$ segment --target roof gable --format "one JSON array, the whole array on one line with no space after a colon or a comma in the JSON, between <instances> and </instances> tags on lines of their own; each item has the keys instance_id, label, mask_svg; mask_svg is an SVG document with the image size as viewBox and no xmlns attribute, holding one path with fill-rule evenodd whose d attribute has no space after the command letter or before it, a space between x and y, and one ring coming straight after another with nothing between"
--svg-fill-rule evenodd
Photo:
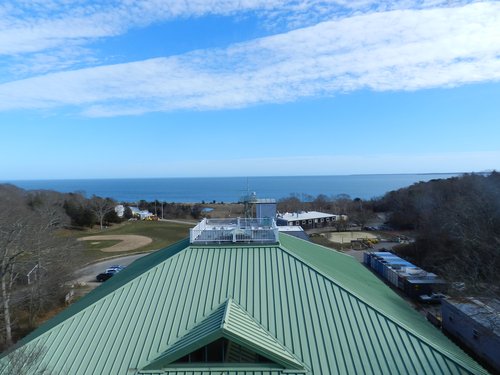
<instances>
[{"instance_id":1,"label":"roof gable","mask_svg":"<svg viewBox=\"0 0 500 375\"><path fill-rule=\"evenodd\" d=\"M193 327L190 331L169 347L163 354L142 369L145 370L162 369L184 356L220 338L225 338L269 359L285 368L292 369L304 369L304 365L296 358L273 336L253 319L244 309L230 298L212 312L209 316Z\"/></svg>"}]
</instances>

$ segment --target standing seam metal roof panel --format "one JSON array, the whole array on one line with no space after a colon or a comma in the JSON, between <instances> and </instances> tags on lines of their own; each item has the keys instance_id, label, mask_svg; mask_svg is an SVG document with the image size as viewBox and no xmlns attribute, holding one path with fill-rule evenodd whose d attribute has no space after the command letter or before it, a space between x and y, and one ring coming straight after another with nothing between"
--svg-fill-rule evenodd
<instances>
[{"instance_id":1,"label":"standing seam metal roof panel","mask_svg":"<svg viewBox=\"0 0 500 375\"><path fill-rule=\"evenodd\" d=\"M169 249L123 271L78 305L80 310L57 318L31 335L29 346L43 345L47 352L43 359L53 370L82 374L123 373L138 374L140 365L152 361L230 297L315 374L336 373L428 373L429 368L434 373L483 373L482 368L444 339L432 341L440 332L426 336L420 321L395 301L382 282L370 278L370 273L354 260L330 250L327 257L324 248L282 234L282 246L257 246L187 247L183 249ZM117 346L95 342L95 337L106 337L114 335ZM259 373L255 370L234 370L234 374ZM376 303L378 298L397 306L381 306ZM200 368L176 373L199 374ZM202 373L215 374L221 370L203 369ZM277 374L281 372L261 370L262 374ZM403 312L402 323L395 312Z\"/></svg>"}]
</instances>

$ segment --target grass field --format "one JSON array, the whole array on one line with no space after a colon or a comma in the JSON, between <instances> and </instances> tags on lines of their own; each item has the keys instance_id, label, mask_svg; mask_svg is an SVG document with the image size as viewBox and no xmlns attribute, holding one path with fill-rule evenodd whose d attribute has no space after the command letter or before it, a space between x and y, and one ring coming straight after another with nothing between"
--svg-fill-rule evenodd
<instances>
[{"instance_id":1,"label":"grass field","mask_svg":"<svg viewBox=\"0 0 500 375\"><path fill-rule=\"evenodd\" d=\"M82 241L82 245L84 249L82 256L85 263L91 262L112 256L117 256L140 252L147 252L153 250L158 250L187 237L189 234L189 229L191 225L177 223L157 221L136 221L132 222L125 222L103 230L95 229L87 231L67 231L63 235L77 238L92 235L121 235L130 234L146 236L152 239L152 243L132 251L108 253L99 250L104 248L118 242L119 241ZM95 243L92 242L99 242L99 244Z\"/></svg>"},{"instance_id":2,"label":"grass field","mask_svg":"<svg viewBox=\"0 0 500 375\"><path fill-rule=\"evenodd\" d=\"M219 204L215 204L204 204L203 207L212 209L214 210L208 213L207 212L207 216L214 218L221 218L240 217L244 216L244 204L231 203Z\"/></svg>"}]
</instances>

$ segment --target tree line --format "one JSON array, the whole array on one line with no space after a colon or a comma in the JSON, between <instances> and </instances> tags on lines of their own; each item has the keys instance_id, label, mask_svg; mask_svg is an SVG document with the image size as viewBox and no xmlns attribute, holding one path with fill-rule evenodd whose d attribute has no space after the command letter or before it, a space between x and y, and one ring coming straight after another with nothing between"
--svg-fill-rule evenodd
<instances>
[{"instance_id":1,"label":"tree line","mask_svg":"<svg viewBox=\"0 0 500 375\"><path fill-rule=\"evenodd\" d=\"M60 305L69 289L68 281L73 279L72 274L79 262L81 248L75 240L61 235L60 231L71 223L64 209L64 195L52 192L28 192L10 185L0 185L0 298L1 302L0 317L0 350L9 347L17 339L37 326L40 318L49 311Z\"/></svg>"},{"instance_id":2,"label":"tree line","mask_svg":"<svg viewBox=\"0 0 500 375\"><path fill-rule=\"evenodd\" d=\"M343 230L347 229L347 224L353 224L362 228L366 225L368 221L374 217L373 206L372 201L368 201L357 198L352 199L348 194L341 194L330 197L320 193L318 196L293 194L288 197L278 200L277 205L277 209L279 213L309 211L316 211L330 213L338 215L346 215L348 218L348 222L340 221L334 224L338 226L337 230Z\"/></svg>"},{"instance_id":3,"label":"tree line","mask_svg":"<svg viewBox=\"0 0 500 375\"><path fill-rule=\"evenodd\" d=\"M65 229L80 229L91 228L98 225L102 230L104 226L122 221L115 212L116 203L113 199L94 196L87 198L81 193L70 193L66 194L53 191L27 191L8 184L1 184L0 190L0 349L4 349L12 345L17 339L38 326L40 320L44 315L63 304L65 297L71 288L70 282L74 279L73 273L82 263L81 259L83 248L74 238L63 234Z\"/></svg>"},{"instance_id":4,"label":"tree line","mask_svg":"<svg viewBox=\"0 0 500 375\"><path fill-rule=\"evenodd\" d=\"M192 218L197 219L201 217L203 207L202 204L169 203L167 202L157 200L153 201L140 200L136 206L141 210L147 210L152 213L159 218L174 219L185 219ZM125 217L128 219L131 214L130 212L126 212Z\"/></svg>"},{"instance_id":5,"label":"tree line","mask_svg":"<svg viewBox=\"0 0 500 375\"><path fill-rule=\"evenodd\" d=\"M141 200L134 204L122 202L125 207L123 217L118 217L115 208L118 203L110 198L102 198L94 195L90 198L85 198L82 194L76 193L70 193L65 195L63 207L66 213L71 218L71 225L75 227L86 227L91 228L98 224L101 229L106 226L121 222L135 217L130 207L136 207L140 210L146 210L150 212L158 218L171 219L188 219L192 218L197 219L201 217L203 206L199 204L170 203L166 202Z\"/></svg>"},{"instance_id":6,"label":"tree line","mask_svg":"<svg viewBox=\"0 0 500 375\"><path fill-rule=\"evenodd\" d=\"M399 248L400 254L411 259L424 268L443 276L451 281L465 282L466 286L476 292L487 294L498 293L500 275L498 271L500 267L500 173L494 172L488 174L467 174L460 177L418 183L409 187L390 192L373 203L373 210L388 212L388 223L395 228L415 231L416 242Z\"/></svg>"},{"instance_id":7,"label":"tree line","mask_svg":"<svg viewBox=\"0 0 500 375\"><path fill-rule=\"evenodd\" d=\"M115 209L117 202L112 199L95 196L87 198L81 193L61 193L53 191L27 191L9 184L0 184L0 351L10 346L19 338L38 326L40 319L47 313L60 306L69 290L74 271L81 265L82 245L69 236L64 235L64 229L82 229L112 225L132 217L130 209L126 210L123 218L118 217ZM159 217L174 218L199 217L202 211L201 205L195 205L139 201L138 207L142 210L148 210Z\"/></svg>"}]
</instances>

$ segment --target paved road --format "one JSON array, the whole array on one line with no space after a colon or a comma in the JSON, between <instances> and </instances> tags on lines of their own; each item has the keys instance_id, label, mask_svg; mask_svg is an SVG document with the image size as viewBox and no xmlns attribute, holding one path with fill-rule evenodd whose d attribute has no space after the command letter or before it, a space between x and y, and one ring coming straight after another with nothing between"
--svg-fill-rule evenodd
<instances>
[{"instance_id":1,"label":"paved road","mask_svg":"<svg viewBox=\"0 0 500 375\"><path fill-rule=\"evenodd\" d=\"M159 221L166 222L176 223L181 224L192 225L193 227L199 223L199 221L193 220L182 220L164 219L159 219Z\"/></svg>"},{"instance_id":2,"label":"paved road","mask_svg":"<svg viewBox=\"0 0 500 375\"><path fill-rule=\"evenodd\" d=\"M112 265L120 265L127 266L137 259L144 256L149 253L141 253L143 254L138 254L120 257L106 260L96 263L94 263L83 268L76 272L76 282L83 282L89 284L93 283L98 284L95 279L97 274L103 272Z\"/></svg>"}]
</instances>

